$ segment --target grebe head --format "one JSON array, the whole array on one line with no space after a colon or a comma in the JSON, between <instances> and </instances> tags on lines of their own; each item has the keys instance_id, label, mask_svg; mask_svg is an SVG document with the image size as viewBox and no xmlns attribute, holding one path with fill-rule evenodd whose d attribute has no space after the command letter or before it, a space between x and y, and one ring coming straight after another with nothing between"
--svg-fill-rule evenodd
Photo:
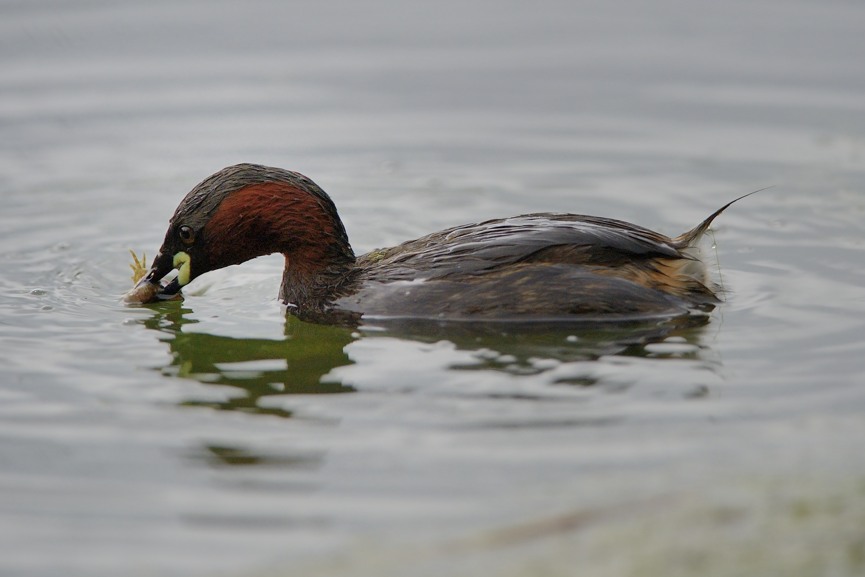
<instances>
[{"instance_id":1,"label":"grebe head","mask_svg":"<svg viewBox=\"0 0 865 577\"><path fill-rule=\"evenodd\" d=\"M224 169L212 175L193 188L180 203L170 221L164 241L148 273L125 298L130 302L148 302L157 298L169 298L194 279L204 273L272 253L283 253L286 258L286 270L291 269L298 278L313 278L321 271L351 267L355 259L344 228L332 201L325 192L309 179L299 173L253 164L238 164ZM177 277L166 286L159 288L161 280L175 269L179 270Z\"/></svg>"}]
</instances>

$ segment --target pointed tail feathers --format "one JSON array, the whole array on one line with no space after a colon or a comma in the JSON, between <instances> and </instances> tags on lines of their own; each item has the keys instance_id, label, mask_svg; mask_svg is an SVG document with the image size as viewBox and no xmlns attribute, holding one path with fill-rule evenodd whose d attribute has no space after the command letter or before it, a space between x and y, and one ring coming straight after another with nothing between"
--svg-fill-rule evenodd
<instances>
[{"instance_id":1,"label":"pointed tail feathers","mask_svg":"<svg viewBox=\"0 0 865 577\"><path fill-rule=\"evenodd\" d=\"M697 243L716 217L718 216L734 203L747 197L772 187L768 186L741 196L729 202L714 212L694 228L678 236L673 239L673 246L678 249L682 249L693 246Z\"/></svg>"}]
</instances>

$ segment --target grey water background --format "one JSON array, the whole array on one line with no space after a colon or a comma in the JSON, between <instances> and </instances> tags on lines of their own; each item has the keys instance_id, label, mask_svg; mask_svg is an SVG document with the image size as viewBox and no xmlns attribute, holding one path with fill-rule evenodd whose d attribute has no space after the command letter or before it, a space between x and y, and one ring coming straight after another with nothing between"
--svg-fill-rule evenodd
<instances>
[{"instance_id":1,"label":"grey water background","mask_svg":"<svg viewBox=\"0 0 865 577\"><path fill-rule=\"evenodd\" d=\"M859 575L865 572L865 233L865 5L850 1L578 2L24 2L3 0L0 11L0 575L199 575ZM358 253L460 223L536 211L579 212L621 218L670 234L680 233L735 196L770 185L722 215L705 256L725 287L725 301L704 326L660 330L457 331L439 327L350 331L287 321L275 298L282 262L273 256L196 280L184 303L130 309L118 301L130 285L128 248L154 255L176 203L195 183L222 167L245 160L303 171L332 194Z\"/></svg>"}]
</instances>

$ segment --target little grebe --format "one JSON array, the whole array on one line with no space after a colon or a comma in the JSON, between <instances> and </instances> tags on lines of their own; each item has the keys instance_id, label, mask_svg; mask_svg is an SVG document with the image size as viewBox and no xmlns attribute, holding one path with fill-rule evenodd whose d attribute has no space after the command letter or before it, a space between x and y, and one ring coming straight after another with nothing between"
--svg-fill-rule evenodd
<instances>
[{"instance_id":1,"label":"little grebe","mask_svg":"<svg viewBox=\"0 0 865 577\"><path fill-rule=\"evenodd\" d=\"M693 249L714 218L736 200L719 209L693 229L673 239L624 221L582 215L538 213L459 226L356 258L331 198L312 181L297 172L251 164L240 164L223 169L200 183L183 199L171 219L165 239L147 275L124 297L127 303L145 303L177 296L182 287L203 273L273 253L283 253L286 262L279 297L294 316L317 322L356 322L362 317L500 320L606 320L668 317L709 310L718 302L705 269ZM176 268L178 275L164 286L161 281Z\"/></svg>"}]
</instances>

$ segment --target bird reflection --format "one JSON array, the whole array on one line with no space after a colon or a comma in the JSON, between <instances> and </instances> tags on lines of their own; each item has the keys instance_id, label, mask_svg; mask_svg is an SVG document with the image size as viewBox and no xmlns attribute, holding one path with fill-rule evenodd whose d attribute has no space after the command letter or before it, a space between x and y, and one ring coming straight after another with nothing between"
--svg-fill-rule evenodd
<instances>
[{"instance_id":1,"label":"bird reflection","mask_svg":"<svg viewBox=\"0 0 865 577\"><path fill-rule=\"evenodd\" d=\"M478 363L455 369L504 371L519 374L539 373L547 369L538 360L549 359L565 363L592 361L608 356L655 358L670 356L681 359L698 359L705 349L699 345L703 331L709 320L709 316L699 315L658 321L638 321L618 323L582 323L560 322L536 323L439 323L422 320L383 321L375 327L382 334L423 342L450 341L459 350L488 352L477 356ZM678 351L669 356L646 347L674 337L683 344L692 345L687 352ZM587 375L567 379L569 384L588 386L596 384L597 378Z\"/></svg>"},{"instance_id":2,"label":"bird reflection","mask_svg":"<svg viewBox=\"0 0 865 577\"><path fill-rule=\"evenodd\" d=\"M350 359L346 351L347 345L360 338L394 337L419 342L449 341L458 350L477 352L477 362L462 366L450 366L449 370L484 370L524 374L539 373L547 369L537 359L551 359L561 362L583 362L611 356L632 357L665 357L649 346L677 336L677 342L693 345L671 355L681 359L699 359L705 349L698 344L709 317L696 316L663 321L580 325L569 323L525 324L503 323L440 323L428 321L397 320L371 322L356 331L343 327L305 323L292 316L286 316L283 339L240 338L183 330L184 325L199 322L188 317L192 311L179 303L163 303L153 309L155 314L144 321L144 325L161 333L172 354L171 363L160 369L165 375L194 379L203 383L233 387L237 391L227 399L188 399L182 405L291 418L292 412L273 403L271 407L261 401L269 396L350 393L356 389L327 376L335 368L364 362L363 357ZM586 387L598 384L599 376L587 371L554 381L559 384Z\"/></svg>"},{"instance_id":3,"label":"bird reflection","mask_svg":"<svg viewBox=\"0 0 865 577\"><path fill-rule=\"evenodd\" d=\"M225 400L188 400L181 403L186 406L205 406L220 410L229 410L284 417L291 417L291 411L276 407L264 406L260 401L269 396L296 394L328 394L352 392L354 388L324 379L325 375L334 368L352 363L343 350L353 339L350 329L304 323L287 316L283 339L237 338L200 332L184 331L182 326L199 322L188 317L191 310L173 303L166 303L154 309L156 314L144 321L144 325L163 334L161 340L167 343L172 354L171 363L160 370L166 375L194 379L206 384L225 385L236 388L238 393Z\"/></svg>"}]
</instances>

